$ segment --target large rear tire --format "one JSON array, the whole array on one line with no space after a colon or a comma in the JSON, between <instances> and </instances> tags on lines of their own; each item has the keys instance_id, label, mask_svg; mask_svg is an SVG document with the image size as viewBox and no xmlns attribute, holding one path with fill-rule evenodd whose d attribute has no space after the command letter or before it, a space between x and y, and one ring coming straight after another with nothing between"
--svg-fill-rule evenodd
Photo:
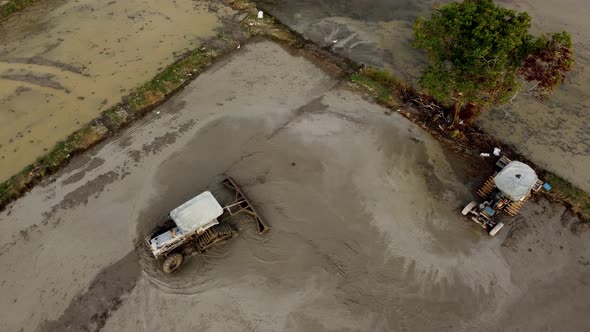
<instances>
[{"instance_id":1,"label":"large rear tire","mask_svg":"<svg viewBox=\"0 0 590 332\"><path fill-rule=\"evenodd\" d=\"M169 255L165 260L162 268L165 273L170 274L175 272L178 271L182 264L183 260L183 256L179 253L174 253L176 254Z\"/></svg>"},{"instance_id":2,"label":"large rear tire","mask_svg":"<svg viewBox=\"0 0 590 332\"><path fill-rule=\"evenodd\" d=\"M499 223L495 225L489 233L490 236L495 236L504 226L505 225L501 222L499 222Z\"/></svg>"},{"instance_id":3,"label":"large rear tire","mask_svg":"<svg viewBox=\"0 0 590 332\"><path fill-rule=\"evenodd\" d=\"M478 205L477 202L473 201L472 201L462 210L462 214L466 216L468 214Z\"/></svg>"},{"instance_id":4,"label":"large rear tire","mask_svg":"<svg viewBox=\"0 0 590 332\"><path fill-rule=\"evenodd\" d=\"M523 206L525 202L529 199L530 195L529 193L523 200L514 202L510 202L506 207L505 210L510 216L514 216L518 214L520 210Z\"/></svg>"}]
</instances>

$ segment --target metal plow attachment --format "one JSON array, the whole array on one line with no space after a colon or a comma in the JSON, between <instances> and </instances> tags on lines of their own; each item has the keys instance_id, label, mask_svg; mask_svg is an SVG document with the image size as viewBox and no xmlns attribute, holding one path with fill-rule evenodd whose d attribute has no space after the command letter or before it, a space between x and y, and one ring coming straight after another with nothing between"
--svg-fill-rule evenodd
<instances>
[{"instance_id":1,"label":"metal plow attachment","mask_svg":"<svg viewBox=\"0 0 590 332\"><path fill-rule=\"evenodd\" d=\"M257 223L260 234L264 234L270 230L270 226L268 226L256 211L251 203L233 178L228 176L225 180L221 181L223 185L234 192L235 192L235 198L233 202L223 208L232 216L241 213L247 213L254 217L254 218Z\"/></svg>"}]
</instances>

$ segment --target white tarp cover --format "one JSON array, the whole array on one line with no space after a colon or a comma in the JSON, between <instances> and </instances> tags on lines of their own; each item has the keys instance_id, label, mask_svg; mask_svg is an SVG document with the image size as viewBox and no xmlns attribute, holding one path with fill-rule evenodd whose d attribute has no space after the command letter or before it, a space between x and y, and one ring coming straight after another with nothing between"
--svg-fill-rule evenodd
<instances>
[{"instance_id":1,"label":"white tarp cover","mask_svg":"<svg viewBox=\"0 0 590 332\"><path fill-rule=\"evenodd\" d=\"M494 179L497 188L506 194L512 201L519 201L526 197L535 185L538 179L534 170L524 163L516 161L512 161L500 171Z\"/></svg>"},{"instance_id":2,"label":"white tarp cover","mask_svg":"<svg viewBox=\"0 0 590 332\"><path fill-rule=\"evenodd\" d=\"M184 234L190 233L202 227L223 214L223 209L214 197L208 190L199 195L183 204L177 208L170 212L170 216L177 226L181 229Z\"/></svg>"}]
</instances>

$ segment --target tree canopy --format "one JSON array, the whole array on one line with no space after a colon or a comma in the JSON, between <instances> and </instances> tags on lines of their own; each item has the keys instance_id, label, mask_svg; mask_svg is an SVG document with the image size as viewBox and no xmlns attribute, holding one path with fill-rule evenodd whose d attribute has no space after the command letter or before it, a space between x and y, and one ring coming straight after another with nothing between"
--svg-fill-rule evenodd
<instances>
[{"instance_id":1,"label":"tree canopy","mask_svg":"<svg viewBox=\"0 0 590 332\"><path fill-rule=\"evenodd\" d=\"M415 46L426 51L430 63L424 72L420 83L432 96L442 102L450 103L460 95L462 100L482 108L504 104L519 90L524 81L534 81L536 85L535 92L538 97L543 98L565 79L565 74L573 67L573 53L570 35L566 32L534 37L528 31L531 25L531 17L526 13L521 13L495 5L492 0L466 0L461 3L453 3L439 7L429 19L418 18L414 24Z\"/></svg>"}]
</instances>

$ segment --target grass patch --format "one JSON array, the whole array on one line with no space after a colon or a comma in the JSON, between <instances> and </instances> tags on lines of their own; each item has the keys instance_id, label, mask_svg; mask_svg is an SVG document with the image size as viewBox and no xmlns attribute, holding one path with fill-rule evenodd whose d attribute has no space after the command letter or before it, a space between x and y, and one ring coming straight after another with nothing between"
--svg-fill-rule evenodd
<instances>
[{"instance_id":1,"label":"grass patch","mask_svg":"<svg viewBox=\"0 0 590 332\"><path fill-rule=\"evenodd\" d=\"M1 7L0 8L0 20L1 20L17 12L21 11L35 2L37 1L35 0L10 0L9 2Z\"/></svg>"},{"instance_id":2,"label":"grass patch","mask_svg":"<svg viewBox=\"0 0 590 332\"><path fill-rule=\"evenodd\" d=\"M385 70L373 67L364 67L359 71L351 75L350 80L353 83L368 91L376 97L378 102L390 108L394 108L405 102L418 94L410 85L397 79L389 72Z\"/></svg>"},{"instance_id":3,"label":"grass patch","mask_svg":"<svg viewBox=\"0 0 590 332\"><path fill-rule=\"evenodd\" d=\"M373 93L378 100L382 103L386 105L391 105L392 107L397 104L394 95L394 90L387 86L381 84L377 81L368 76L365 75L361 72L355 73L351 76L351 81L356 84L368 90Z\"/></svg>"},{"instance_id":4,"label":"grass patch","mask_svg":"<svg viewBox=\"0 0 590 332\"><path fill-rule=\"evenodd\" d=\"M203 47L187 54L178 61L166 68L150 81L138 88L135 93L128 97L129 104L127 110L129 113L135 113L160 102L168 95L174 91L188 80L189 80L214 59L222 53L221 51ZM226 41L231 44L236 42L230 41Z\"/></svg>"},{"instance_id":5,"label":"grass patch","mask_svg":"<svg viewBox=\"0 0 590 332\"><path fill-rule=\"evenodd\" d=\"M6 182L0 183L0 197L4 197L7 192L10 188L9 183L8 181L4 181Z\"/></svg>"},{"instance_id":6,"label":"grass patch","mask_svg":"<svg viewBox=\"0 0 590 332\"><path fill-rule=\"evenodd\" d=\"M585 221L590 221L590 196L582 190L578 188L568 181L552 173L547 173L544 180L552 186L552 190L547 195L558 201L566 202L574 212L579 213Z\"/></svg>"},{"instance_id":7,"label":"grass patch","mask_svg":"<svg viewBox=\"0 0 590 332\"><path fill-rule=\"evenodd\" d=\"M380 84L380 85L389 87L397 89L402 83L398 80L388 71L373 67L365 67L359 72L363 76L368 78Z\"/></svg>"},{"instance_id":8,"label":"grass patch","mask_svg":"<svg viewBox=\"0 0 590 332\"><path fill-rule=\"evenodd\" d=\"M121 127L126 121L127 120L125 115L124 115L115 108L110 108L112 109L107 110L104 114L107 120L115 127Z\"/></svg>"}]
</instances>

